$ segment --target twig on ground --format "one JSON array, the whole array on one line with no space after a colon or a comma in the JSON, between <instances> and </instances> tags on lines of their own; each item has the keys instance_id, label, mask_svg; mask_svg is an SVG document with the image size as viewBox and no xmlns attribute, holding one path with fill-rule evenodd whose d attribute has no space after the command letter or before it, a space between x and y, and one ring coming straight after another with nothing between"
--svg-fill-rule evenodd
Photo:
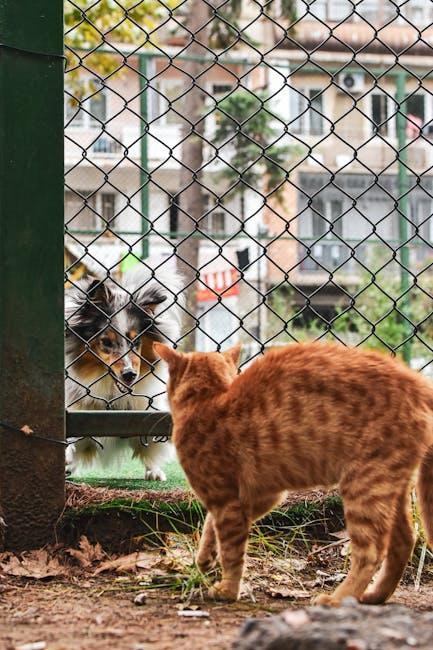
<instances>
[{"instance_id":1,"label":"twig on ground","mask_svg":"<svg viewBox=\"0 0 433 650\"><path fill-rule=\"evenodd\" d=\"M420 587L421 579L424 566L427 548L427 544L425 542L422 547L416 576L415 581L415 586L414 584L415 591L419 591Z\"/></svg>"},{"instance_id":2,"label":"twig on ground","mask_svg":"<svg viewBox=\"0 0 433 650\"><path fill-rule=\"evenodd\" d=\"M309 559L313 556L331 548L337 547L346 543L350 541L350 537L346 537L342 539L341 539L309 552L307 559Z\"/></svg>"}]
</instances>

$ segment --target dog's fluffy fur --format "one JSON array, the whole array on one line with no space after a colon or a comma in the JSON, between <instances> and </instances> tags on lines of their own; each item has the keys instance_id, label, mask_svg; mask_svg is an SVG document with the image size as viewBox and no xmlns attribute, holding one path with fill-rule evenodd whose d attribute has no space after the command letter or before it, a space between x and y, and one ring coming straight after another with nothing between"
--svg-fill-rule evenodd
<instances>
[{"instance_id":1,"label":"dog's fluffy fur","mask_svg":"<svg viewBox=\"0 0 433 650\"><path fill-rule=\"evenodd\" d=\"M153 275L150 269L140 265L125 275L120 286L111 281L102 282L87 275L66 292L66 356L67 374L66 385L67 409L74 410L113 409L130 410L168 410L165 392L166 372L164 366L153 353L153 341L176 342L180 335L180 310L176 298L181 288L181 278L172 271L168 272L160 269ZM107 465L120 458L127 450L142 461L145 467L145 478L151 480L166 480L161 465L173 456L172 443L153 442L150 438L146 447L138 437L127 439L107 437L100 439L103 449L91 439L79 440L67 448L67 466L73 473L79 463L90 464L97 460Z\"/></svg>"}]
</instances>

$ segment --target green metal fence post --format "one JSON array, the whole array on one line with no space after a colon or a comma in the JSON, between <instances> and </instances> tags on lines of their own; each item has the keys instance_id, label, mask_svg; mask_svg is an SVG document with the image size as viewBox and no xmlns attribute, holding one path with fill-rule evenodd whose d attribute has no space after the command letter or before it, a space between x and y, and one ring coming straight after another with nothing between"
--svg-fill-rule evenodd
<instances>
[{"instance_id":1,"label":"green metal fence post","mask_svg":"<svg viewBox=\"0 0 433 650\"><path fill-rule=\"evenodd\" d=\"M148 126L148 94L147 90L148 80L147 76L148 72L148 63L146 54L140 52L139 57L140 85L140 112L142 133L140 143L141 152L140 167L141 203L142 233L143 233L142 246L142 259L147 258L149 254L149 239L148 235L149 229L149 187L148 164L148 136L147 132Z\"/></svg>"},{"instance_id":2,"label":"green metal fence post","mask_svg":"<svg viewBox=\"0 0 433 650\"><path fill-rule=\"evenodd\" d=\"M26 424L41 436L61 441L64 437L64 384L63 231L63 82L64 70L63 49L63 0L0 0L0 356L0 421L19 428ZM16 549L37 547L53 539L55 524L64 506L64 449L62 445L46 442L11 431L0 424L0 507L5 524L4 547Z\"/></svg>"},{"instance_id":3,"label":"green metal fence post","mask_svg":"<svg viewBox=\"0 0 433 650\"><path fill-rule=\"evenodd\" d=\"M402 106L406 97L406 71L400 70L396 77L396 101L399 106L396 118L397 135L398 145L398 173L399 215L399 234L400 256L401 267L400 274L400 290L403 297L400 304L401 311L409 318L409 300L407 292L410 285L408 267L409 269L409 249L406 243L408 239L408 198L407 193L409 185L408 181L407 162L406 118L402 110ZM403 358L408 364L411 359L411 342L407 341L403 347ZM409 324L405 321L407 325L405 336L409 334Z\"/></svg>"}]
</instances>

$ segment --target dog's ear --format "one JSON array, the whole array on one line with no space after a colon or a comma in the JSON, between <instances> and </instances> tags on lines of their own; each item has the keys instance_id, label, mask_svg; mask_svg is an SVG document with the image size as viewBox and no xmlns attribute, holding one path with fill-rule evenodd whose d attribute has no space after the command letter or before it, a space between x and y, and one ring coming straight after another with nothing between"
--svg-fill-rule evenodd
<instances>
[{"instance_id":1,"label":"dog's ear","mask_svg":"<svg viewBox=\"0 0 433 650\"><path fill-rule=\"evenodd\" d=\"M65 313L69 328L67 330L67 337L73 330L81 336L88 335L90 325L94 328L99 329L105 321L105 316L109 311L110 289L104 285L101 281L89 275L85 275L71 287L67 289L65 299Z\"/></svg>"},{"instance_id":2,"label":"dog's ear","mask_svg":"<svg viewBox=\"0 0 433 650\"><path fill-rule=\"evenodd\" d=\"M242 348L241 344L238 344L234 346L223 352L223 356L229 360L233 361L233 362L237 368L238 367L240 362L241 348Z\"/></svg>"},{"instance_id":3,"label":"dog's ear","mask_svg":"<svg viewBox=\"0 0 433 650\"><path fill-rule=\"evenodd\" d=\"M90 276L85 277L85 284L83 288L87 296L87 302L90 302L92 306L94 305L106 313L109 312L107 308L112 295L110 289L101 281ZM87 289L85 287L87 283Z\"/></svg>"},{"instance_id":4,"label":"dog's ear","mask_svg":"<svg viewBox=\"0 0 433 650\"><path fill-rule=\"evenodd\" d=\"M162 343L158 342L153 342L153 349L157 356L166 361L168 365L170 370L176 367L182 359L184 355L171 347Z\"/></svg>"},{"instance_id":5,"label":"dog's ear","mask_svg":"<svg viewBox=\"0 0 433 650\"><path fill-rule=\"evenodd\" d=\"M98 305L106 304L110 298L111 292L109 288L100 280L90 275L86 274L66 290L66 297L75 304L76 307L83 306L88 301Z\"/></svg>"},{"instance_id":6,"label":"dog's ear","mask_svg":"<svg viewBox=\"0 0 433 650\"><path fill-rule=\"evenodd\" d=\"M133 293L131 301L134 306L147 313L154 314L157 306L158 305L166 301L168 297L167 292L155 282L149 282L149 283L140 288Z\"/></svg>"}]
</instances>

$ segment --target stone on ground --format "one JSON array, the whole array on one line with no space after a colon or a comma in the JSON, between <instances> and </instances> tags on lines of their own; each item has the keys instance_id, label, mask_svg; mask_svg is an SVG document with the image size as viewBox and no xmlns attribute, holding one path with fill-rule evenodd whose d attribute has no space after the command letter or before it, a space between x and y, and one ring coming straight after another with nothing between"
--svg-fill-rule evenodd
<instances>
[{"instance_id":1,"label":"stone on ground","mask_svg":"<svg viewBox=\"0 0 433 650\"><path fill-rule=\"evenodd\" d=\"M341 608L329 608L321 606L314 606L297 610L287 610L281 614L264 619L250 619L246 621L234 646L234 650L389 650L402 649L433 650L433 612L418 612L400 605L371 606L361 605L351 598L344 600Z\"/></svg>"}]
</instances>

